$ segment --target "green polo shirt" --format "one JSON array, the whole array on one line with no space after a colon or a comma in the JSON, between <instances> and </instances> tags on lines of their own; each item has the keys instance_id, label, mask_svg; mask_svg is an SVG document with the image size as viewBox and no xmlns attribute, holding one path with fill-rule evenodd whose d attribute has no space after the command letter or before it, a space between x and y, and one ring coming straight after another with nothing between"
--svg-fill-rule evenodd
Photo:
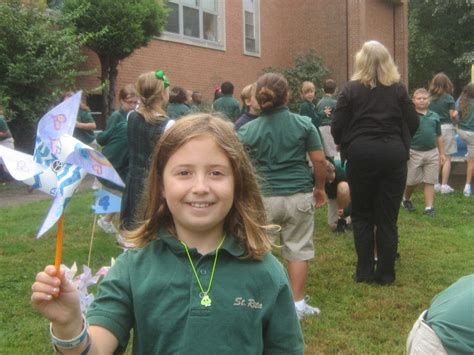
<instances>
[{"instance_id":1,"label":"green polo shirt","mask_svg":"<svg viewBox=\"0 0 474 355\"><path fill-rule=\"evenodd\" d=\"M126 120L122 120L119 115L115 115L115 119L111 120L113 117L113 113L110 118L110 126L98 134L96 138L98 144L104 147L102 152L112 165L124 182L126 178L128 170L129 156L128 135L127 137L128 123ZM103 185L122 191L125 189L118 186L107 180L98 178Z\"/></svg>"},{"instance_id":2,"label":"green polo shirt","mask_svg":"<svg viewBox=\"0 0 474 355\"><path fill-rule=\"evenodd\" d=\"M463 277L433 298L425 320L440 339L444 347L448 354L474 354L474 274Z\"/></svg>"},{"instance_id":3,"label":"green polo shirt","mask_svg":"<svg viewBox=\"0 0 474 355\"><path fill-rule=\"evenodd\" d=\"M6 131L7 135L3 137L0 137L0 141L2 141L12 137L8 126L4 117L0 115L0 132L5 133Z\"/></svg>"},{"instance_id":4,"label":"green polo shirt","mask_svg":"<svg viewBox=\"0 0 474 355\"><path fill-rule=\"evenodd\" d=\"M433 111L439 115L441 124L447 124L452 123L450 116L449 111L455 109L455 100L450 94L444 94L440 96L432 96L429 108L432 112Z\"/></svg>"},{"instance_id":5,"label":"green polo shirt","mask_svg":"<svg viewBox=\"0 0 474 355\"><path fill-rule=\"evenodd\" d=\"M112 126L119 122L126 122L128 112L127 112L121 108L120 109L113 112L108 119L106 125L106 129L108 129Z\"/></svg>"},{"instance_id":6,"label":"green polo shirt","mask_svg":"<svg viewBox=\"0 0 474 355\"><path fill-rule=\"evenodd\" d=\"M323 150L319 134L309 118L290 112L287 107L281 107L262 114L256 119L241 127L238 133L240 139L255 164L258 175L262 180L262 191L265 196L286 196L301 192L312 192L314 185L312 171L308 164L306 153L312 151Z\"/></svg>"},{"instance_id":7,"label":"green polo shirt","mask_svg":"<svg viewBox=\"0 0 474 355\"><path fill-rule=\"evenodd\" d=\"M428 151L437 147L437 139L441 134L441 126L440 122L439 117L435 112L428 110L428 112L424 115L418 112L417 112L420 119L420 123L418 128L415 134L412 139L411 144L411 149L419 151Z\"/></svg>"},{"instance_id":8,"label":"green polo shirt","mask_svg":"<svg viewBox=\"0 0 474 355\"><path fill-rule=\"evenodd\" d=\"M214 111L220 112L222 113L234 123L240 115L240 105L238 101L230 95L225 95L215 101L212 106Z\"/></svg>"},{"instance_id":9,"label":"green polo shirt","mask_svg":"<svg viewBox=\"0 0 474 355\"><path fill-rule=\"evenodd\" d=\"M260 261L240 258L245 252L232 236L227 237L219 252L210 295L213 304L207 308L200 304L200 290L184 249L180 242L168 233L160 230L160 239L150 242L143 248L127 251L120 255L116 262L100 285L97 297L88 311L87 318L90 324L102 326L112 332L118 340L122 350L127 346L131 328L134 332L133 354L303 354L303 339L286 273L275 257L269 253ZM204 289L208 288L215 252L201 256L195 248L189 251Z\"/></svg>"},{"instance_id":10,"label":"green polo shirt","mask_svg":"<svg viewBox=\"0 0 474 355\"><path fill-rule=\"evenodd\" d=\"M73 136L82 142L86 144L88 144L95 140L95 135L93 131L94 130L87 130L79 128L75 128L73 134ZM81 123L88 123L95 122L90 112L89 111L85 111L80 109L78 114L77 121Z\"/></svg>"},{"instance_id":11,"label":"green polo shirt","mask_svg":"<svg viewBox=\"0 0 474 355\"><path fill-rule=\"evenodd\" d=\"M460 129L470 131L474 131L474 102L471 102L469 106L467 114L463 116L461 110L459 112L460 117L460 121L459 125Z\"/></svg>"},{"instance_id":12,"label":"green polo shirt","mask_svg":"<svg viewBox=\"0 0 474 355\"><path fill-rule=\"evenodd\" d=\"M333 182L331 183L326 183L325 186L325 190L326 194L329 199L336 199L337 197L337 187L339 183L343 181L347 181L347 176L345 168L340 160L337 160L333 161L335 169L335 178Z\"/></svg>"},{"instance_id":13,"label":"green polo shirt","mask_svg":"<svg viewBox=\"0 0 474 355\"><path fill-rule=\"evenodd\" d=\"M300 112L298 113L302 116L305 116L310 118L315 127L319 127L321 124L321 119L319 115L317 113L315 109L315 105L311 102L306 100L304 100L300 107Z\"/></svg>"},{"instance_id":14,"label":"green polo shirt","mask_svg":"<svg viewBox=\"0 0 474 355\"><path fill-rule=\"evenodd\" d=\"M167 107L167 114L170 119L177 119L188 114L192 113L192 112L191 108L187 105L183 103L169 103Z\"/></svg>"},{"instance_id":15,"label":"green polo shirt","mask_svg":"<svg viewBox=\"0 0 474 355\"><path fill-rule=\"evenodd\" d=\"M324 95L322 99L317 103L316 109L318 116L321 117L321 125L329 125L331 124L332 114L335 110L337 102L337 100L332 96L328 95ZM331 108L331 113L328 117L325 111L326 106Z\"/></svg>"}]
</instances>

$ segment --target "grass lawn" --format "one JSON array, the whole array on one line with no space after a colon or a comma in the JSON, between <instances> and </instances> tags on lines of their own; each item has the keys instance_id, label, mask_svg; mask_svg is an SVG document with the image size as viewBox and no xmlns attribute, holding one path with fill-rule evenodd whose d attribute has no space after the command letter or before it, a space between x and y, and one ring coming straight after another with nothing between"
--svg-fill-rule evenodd
<instances>
[{"instance_id":1,"label":"grass lawn","mask_svg":"<svg viewBox=\"0 0 474 355\"><path fill-rule=\"evenodd\" d=\"M474 273L474 197L466 198L459 192L449 195L436 195L436 218L421 215L422 195L418 192L412 201L420 210L410 215L405 210L400 211L399 228L400 240L399 249L401 257L397 264L397 281L390 287L372 286L354 283L351 278L354 271L355 259L353 242L350 234L335 236L325 224L326 207L316 212L317 228L315 238L318 257L310 265L307 293L311 298L311 304L318 306L323 313L318 317L305 319L302 323L305 338L307 354L330 353L403 353L408 332L421 311L428 306L432 297L462 276ZM48 331L48 322L37 314L30 306L31 285L37 272L54 260L55 239L53 230L39 240L35 240L35 235L50 205L50 201L40 201L0 210L0 339L0 354L51 354ZM87 263L88 248L93 219L90 209L93 199L91 191L76 194L66 212L63 262L69 266L75 261L80 265ZM115 244L114 238L97 229L91 266L94 273L101 266L109 263L111 257L116 257L121 251Z\"/></svg>"}]
</instances>

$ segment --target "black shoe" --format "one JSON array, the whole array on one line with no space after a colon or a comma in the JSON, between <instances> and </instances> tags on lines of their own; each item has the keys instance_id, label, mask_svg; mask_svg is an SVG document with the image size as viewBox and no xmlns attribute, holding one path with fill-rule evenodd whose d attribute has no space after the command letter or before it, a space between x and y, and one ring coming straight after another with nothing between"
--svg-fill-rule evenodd
<instances>
[{"instance_id":1,"label":"black shoe","mask_svg":"<svg viewBox=\"0 0 474 355\"><path fill-rule=\"evenodd\" d=\"M347 227L347 223L345 219L343 218L339 218L337 222L337 225L335 231L336 234L344 234L346 231Z\"/></svg>"},{"instance_id":2,"label":"black shoe","mask_svg":"<svg viewBox=\"0 0 474 355\"><path fill-rule=\"evenodd\" d=\"M428 208L430 209L425 209L423 213L423 214L428 216L430 217L434 217L435 215L435 209L433 208Z\"/></svg>"},{"instance_id":3,"label":"black shoe","mask_svg":"<svg viewBox=\"0 0 474 355\"><path fill-rule=\"evenodd\" d=\"M409 212L413 212L416 211L416 208L415 208L410 200L403 200L402 203L402 207Z\"/></svg>"}]
</instances>

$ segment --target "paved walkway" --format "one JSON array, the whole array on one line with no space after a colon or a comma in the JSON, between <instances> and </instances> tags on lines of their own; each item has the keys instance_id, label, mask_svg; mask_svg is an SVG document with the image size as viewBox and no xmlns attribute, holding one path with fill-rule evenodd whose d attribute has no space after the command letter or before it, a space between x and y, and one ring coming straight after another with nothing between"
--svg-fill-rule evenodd
<instances>
[{"instance_id":1,"label":"paved walkway","mask_svg":"<svg viewBox=\"0 0 474 355\"><path fill-rule=\"evenodd\" d=\"M42 192L37 190L33 190L32 192L28 192L28 186L20 182L14 182L1 183L0 190L0 208L7 208L20 205L26 203L43 200L50 200L53 198L51 196ZM94 180L94 176L88 174L81 183L79 187L79 191L83 191L91 188L92 184Z\"/></svg>"}]
</instances>

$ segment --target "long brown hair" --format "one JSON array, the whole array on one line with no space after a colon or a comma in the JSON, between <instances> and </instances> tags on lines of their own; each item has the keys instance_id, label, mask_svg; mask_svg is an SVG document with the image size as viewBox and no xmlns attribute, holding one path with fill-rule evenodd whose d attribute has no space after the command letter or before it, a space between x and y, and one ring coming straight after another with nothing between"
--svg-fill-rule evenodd
<instances>
[{"instance_id":1,"label":"long brown hair","mask_svg":"<svg viewBox=\"0 0 474 355\"><path fill-rule=\"evenodd\" d=\"M433 78L430 84L429 91L430 95L436 97L440 96L444 94L452 94L453 92L453 85L448 76L445 74L441 72L441 73L436 74Z\"/></svg>"},{"instance_id":2,"label":"long brown hair","mask_svg":"<svg viewBox=\"0 0 474 355\"><path fill-rule=\"evenodd\" d=\"M151 71L140 75L136 83L136 88L140 102L138 112L143 115L146 122L159 122L166 119L166 113L163 108L165 90L169 90L164 85L164 81L157 78L155 72Z\"/></svg>"},{"instance_id":3,"label":"long brown hair","mask_svg":"<svg viewBox=\"0 0 474 355\"><path fill-rule=\"evenodd\" d=\"M205 135L212 137L229 159L234 175L235 186L233 204L224 222L224 230L238 239L245 248L245 256L257 260L261 260L264 254L271 249L271 243L267 235L266 217L263 203L254 168L243 147L231 126L221 118L207 114L195 114L184 117L178 121L168 130L163 135L155 148L148 178L148 185L144 195L145 212L143 224L137 229L127 233L127 239L139 247L143 246L150 241L158 238L158 232L160 228L165 228L173 234L176 234L173 218L163 195L163 173L166 165L171 156L181 147L192 139Z\"/></svg>"},{"instance_id":4,"label":"long brown hair","mask_svg":"<svg viewBox=\"0 0 474 355\"><path fill-rule=\"evenodd\" d=\"M464 89L463 90L460 101L460 109L462 117L465 118L468 116L470 109L474 109L473 102L474 104L474 83L469 83L471 84L466 85Z\"/></svg>"}]
</instances>

